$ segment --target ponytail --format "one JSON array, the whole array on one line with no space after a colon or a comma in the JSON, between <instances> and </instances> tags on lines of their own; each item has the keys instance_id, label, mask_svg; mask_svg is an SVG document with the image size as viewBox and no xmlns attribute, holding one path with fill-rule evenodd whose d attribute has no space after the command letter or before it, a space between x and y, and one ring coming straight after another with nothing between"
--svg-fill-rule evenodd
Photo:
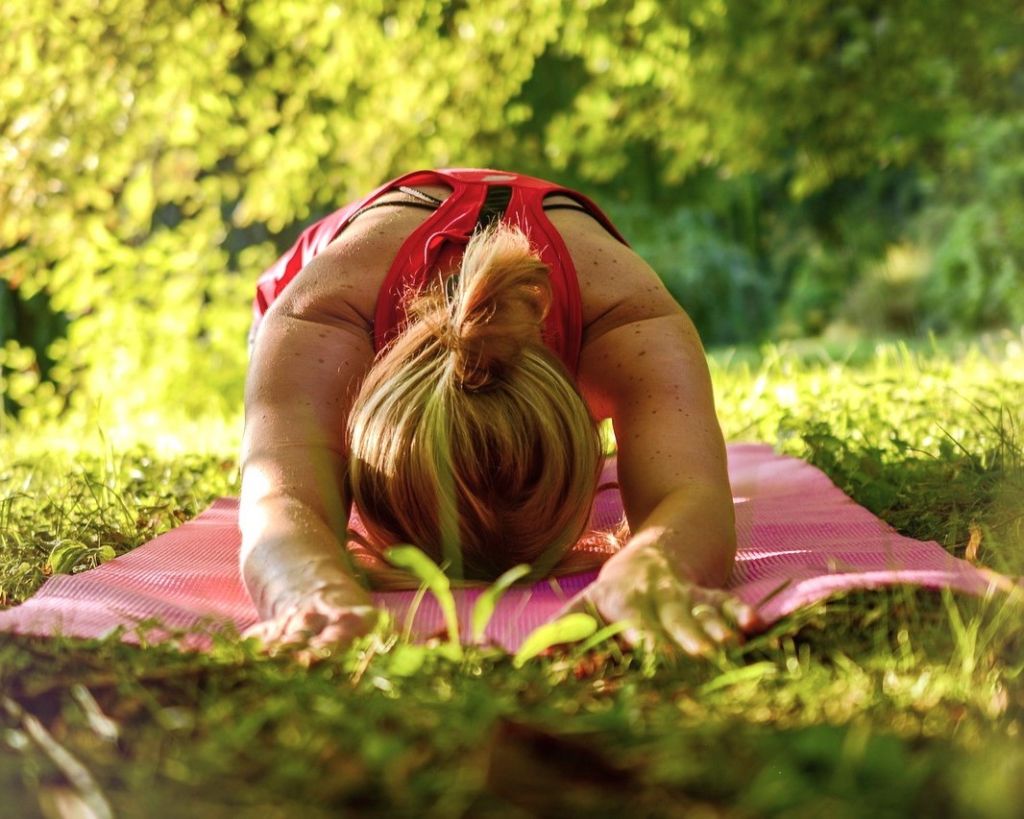
<instances>
[{"instance_id":1,"label":"ponytail","mask_svg":"<svg viewBox=\"0 0 1024 819\"><path fill-rule=\"evenodd\" d=\"M406 310L410 320L400 335L380 356L363 381L349 418L347 434L351 491L375 549L399 542L413 543L466 578L489 579L518 562L533 563L537 574L549 572L585 529L601 463L600 445L595 423L562 363L542 342L542 329L553 298L547 269L521 231L500 223L472 237L456 276L414 297Z\"/></svg>"}]
</instances>

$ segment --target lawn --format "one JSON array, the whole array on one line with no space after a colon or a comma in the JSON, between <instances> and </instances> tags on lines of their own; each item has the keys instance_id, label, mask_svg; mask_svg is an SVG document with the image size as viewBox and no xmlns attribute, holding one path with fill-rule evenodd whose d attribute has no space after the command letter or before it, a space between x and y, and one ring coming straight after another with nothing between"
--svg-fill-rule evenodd
<instances>
[{"instance_id":1,"label":"lawn","mask_svg":"<svg viewBox=\"0 0 1024 819\"><path fill-rule=\"evenodd\" d=\"M490 649L470 648L456 661L438 647L416 648L381 633L311 668L284 657L263 657L238 640L220 639L208 655L186 654L164 645L135 648L112 639L91 642L0 637L0 814L61 816L78 806L100 816L324 816L380 814L407 816L916 816L1013 817L1024 803L1024 650L1020 602L998 595L984 601L900 588L853 594L808 609L709 661L621 651L608 644L584 656L569 647L515 668L508 657ZM730 441L764 440L821 468L846 492L909 536L936 540L951 552L1015 576L1024 572L1024 335L1005 333L966 341L806 343L712 351L711 360L720 417ZM237 493L238 419L160 423L115 430L73 419L47 430L9 430L0 447L0 602L12 606L30 595L50 573L86 570L199 513L215 496Z\"/></svg>"}]
</instances>

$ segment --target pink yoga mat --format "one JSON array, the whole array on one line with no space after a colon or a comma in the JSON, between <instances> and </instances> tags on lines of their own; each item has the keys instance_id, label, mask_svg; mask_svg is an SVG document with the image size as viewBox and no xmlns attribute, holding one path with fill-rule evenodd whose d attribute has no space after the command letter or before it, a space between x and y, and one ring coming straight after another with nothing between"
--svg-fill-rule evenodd
<instances>
[{"instance_id":1,"label":"pink yoga mat","mask_svg":"<svg viewBox=\"0 0 1024 819\"><path fill-rule=\"evenodd\" d=\"M912 584L979 594L1010 581L950 555L936 543L905 538L841 492L821 471L800 460L774 453L769 445L735 444L729 446L729 471L736 508L739 552L728 588L746 602L756 606L765 625L800 608L841 591L898 584ZM30 601L0 614L0 631L40 635L62 634L79 637L101 637L117 626L133 626L141 620L156 618L172 629L190 628L204 622L232 623L240 630L256 621L256 612L240 580L236 499L220 499L195 519L89 572L51 577ZM595 571L540 582L529 588L512 588L501 601L486 633L487 639L514 651L528 633L554 616L566 600L594 580ZM614 529L622 516L621 498L614 484L597 495L591 517L592 536ZM445 626L438 606L427 594L415 614L412 632L419 639L440 633ZM415 592L374 592L375 603L392 611L403 625ZM455 590L463 640L469 641L470 613L480 589ZM602 484L614 480L615 462L610 458ZM201 648L209 642L200 637L184 641L188 647ZM129 631L125 639L138 639Z\"/></svg>"}]
</instances>

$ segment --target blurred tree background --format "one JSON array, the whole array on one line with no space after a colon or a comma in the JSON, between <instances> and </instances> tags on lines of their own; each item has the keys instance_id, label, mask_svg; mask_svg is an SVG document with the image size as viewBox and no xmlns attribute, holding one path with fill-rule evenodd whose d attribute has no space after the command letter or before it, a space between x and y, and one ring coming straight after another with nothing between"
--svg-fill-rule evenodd
<instances>
[{"instance_id":1,"label":"blurred tree background","mask_svg":"<svg viewBox=\"0 0 1024 819\"><path fill-rule=\"evenodd\" d=\"M246 360L245 339L255 278L307 223L395 175L418 167L491 166L553 178L596 196L695 319L708 345L835 332L968 332L1024 322L1024 6L1012 0L850 0L632 0L218 0L12 0L4 6L0 43L0 374L5 412L30 423L70 412L230 414L239 410Z\"/></svg>"}]
</instances>

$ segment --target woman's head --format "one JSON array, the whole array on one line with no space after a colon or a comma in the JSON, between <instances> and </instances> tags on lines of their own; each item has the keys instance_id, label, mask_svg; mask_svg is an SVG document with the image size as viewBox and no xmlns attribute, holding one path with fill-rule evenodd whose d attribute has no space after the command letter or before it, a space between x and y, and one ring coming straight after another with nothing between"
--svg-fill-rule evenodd
<instances>
[{"instance_id":1,"label":"woman's head","mask_svg":"<svg viewBox=\"0 0 1024 819\"><path fill-rule=\"evenodd\" d=\"M529 562L542 572L551 568L584 530L601 463L600 444L593 418L560 361L542 342L541 329L552 299L548 272L520 230L499 224L472 237L452 288L439 285L415 297L408 308L409 323L400 336L383 352L364 379L348 420L349 473L353 498L375 547L401 542L412 543L471 578L488 579L516 563Z\"/></svg>"}]
</instances>

